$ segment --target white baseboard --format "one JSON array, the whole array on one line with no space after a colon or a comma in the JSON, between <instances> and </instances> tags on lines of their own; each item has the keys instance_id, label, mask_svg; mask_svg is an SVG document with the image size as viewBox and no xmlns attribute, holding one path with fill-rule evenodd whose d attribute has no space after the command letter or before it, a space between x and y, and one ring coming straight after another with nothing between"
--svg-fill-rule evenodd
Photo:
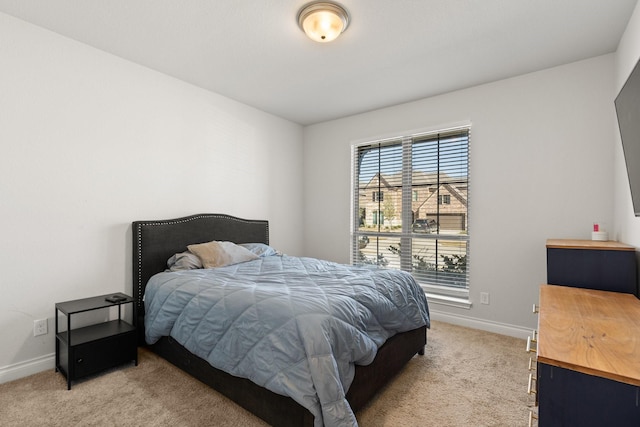
<instances>
[{"instance_id":1,"label":"white baseboard","mask_svg":"<svg viewBox=\"0 0 640 427\"><path fill-rule=\"evenodd\" d=\"M532 334L532 329L523 327L480 319L436 310L430 307L430 311L431 319L466 327L501 334L527 340L525 339Z\"/></svg>"},{"instance_id":2,"label":"white baseboard","mask_svg":"<svg viewBox=\"0 0 640 427\"><path fill-rule=\"evenodd\" d=\"M43 356L3 367L0 368L0 383L4 383L32 375L46 370L55 368L55 353L51 353Z\"/></svg>"},{"instance_id":3,"label":"white baseboard","mask_svg":"<svg viewBox=\"0 0 640 427\"><path fill-rule=\"evenodd\" d=\"M430 306L430 313L433 320L440 321L457 325L486 331L514 337L524 339L531 335L531 329L522 327L465 316L435 310ZM48 369L54 369L55 365L55 353L51 353L43 356L0 368L0 384L18 379L41 372Z\"/></svg>"}]
</instances>

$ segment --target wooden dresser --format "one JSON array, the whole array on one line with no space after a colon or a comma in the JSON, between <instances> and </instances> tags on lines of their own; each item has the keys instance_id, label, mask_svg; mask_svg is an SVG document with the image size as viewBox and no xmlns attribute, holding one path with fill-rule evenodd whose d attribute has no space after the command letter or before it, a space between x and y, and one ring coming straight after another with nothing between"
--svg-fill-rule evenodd
<instances>
[{"instance_id":1,"label":"wooden dresser","mask_svg":"<svg viewBox=\"0 0 640 427\"><path fill-rule=\"evenodd\" d=\"M561 285L629 293L638 295L637 282L636 247L614 241L599 241L568 239L550 239L546 241L547 261L547 283Z\"/></svg>"},{"instance_id":2,"label":"wooden dresser","mask_svg":"<svg viewBox=\"0 0 640 427\"><path fill-rule=\"evenodd\" d=\"M544 284L540 288L539 313L537 339L537 376L538 425L543 427L556 426L597 426L640 427L640 301L634 295L622 293Z\"/></svg>"}]
</instances>

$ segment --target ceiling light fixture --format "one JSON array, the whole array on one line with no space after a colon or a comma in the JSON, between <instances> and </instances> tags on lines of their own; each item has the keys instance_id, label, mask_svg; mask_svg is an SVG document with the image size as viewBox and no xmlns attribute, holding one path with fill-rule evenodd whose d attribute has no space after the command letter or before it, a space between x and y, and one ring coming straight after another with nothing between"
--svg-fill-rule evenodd
<instances>
[{"instance_id":1,"label":"ceiling light fixture","mask_svg":"<svg viewBox=\"0 0 640 427\"><path fill-rule=\"evenodd\" d=\"M323 43L332 41L345 31L349 24L349 16L347 11L341 6L336 3L330 2L312 2L302 7L298 13L298 22L299 26L312 40Z\"/></svg>"}]
</instances>

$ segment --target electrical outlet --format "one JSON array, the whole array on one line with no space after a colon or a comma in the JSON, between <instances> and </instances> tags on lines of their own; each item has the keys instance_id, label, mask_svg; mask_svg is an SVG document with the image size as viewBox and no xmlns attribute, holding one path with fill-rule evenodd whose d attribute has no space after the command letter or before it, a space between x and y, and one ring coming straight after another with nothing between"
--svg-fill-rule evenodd
<instances>
[{"instance_id":1,"label":"electrical outlet","mask_svg":"<svg viewBox=\"0 0 640 427\"><path fill-rule=\"evenodd\" d=\"M48 333L47 326L47 319L41 319L39 320L35 320L34 323L34 328L33 330L34 336L38 336L47 334Z\"/></svg>"},{"instance_id":2,"label":"electrical outlet","mask_svg":"<svg viewBox=\"0 0 640 427\"><path fill-rule=\"evenodd\" d=\"M485 292L481 292L480 295L481 304L489 305L489 293Z\"/></svg>"}]
</instances>

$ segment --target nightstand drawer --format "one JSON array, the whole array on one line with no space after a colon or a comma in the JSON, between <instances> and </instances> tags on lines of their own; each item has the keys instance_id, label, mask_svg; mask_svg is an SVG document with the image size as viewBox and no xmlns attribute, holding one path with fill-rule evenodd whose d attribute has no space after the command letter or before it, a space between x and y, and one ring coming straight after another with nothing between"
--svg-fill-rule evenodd
<instances>
[{"instance_id":1,"label":"nightstand drawer","mask_svg":"<svg viewBox=\"0 0 640 427\"><path fill-rule=\"evenodd\" d=\"M75 346L72 351L71 358L73 365L73 378L78 378L99 372L108 368L136 360L137 356L137 351L136 332L130 332Z\"/></svg>"}]
</instances>

